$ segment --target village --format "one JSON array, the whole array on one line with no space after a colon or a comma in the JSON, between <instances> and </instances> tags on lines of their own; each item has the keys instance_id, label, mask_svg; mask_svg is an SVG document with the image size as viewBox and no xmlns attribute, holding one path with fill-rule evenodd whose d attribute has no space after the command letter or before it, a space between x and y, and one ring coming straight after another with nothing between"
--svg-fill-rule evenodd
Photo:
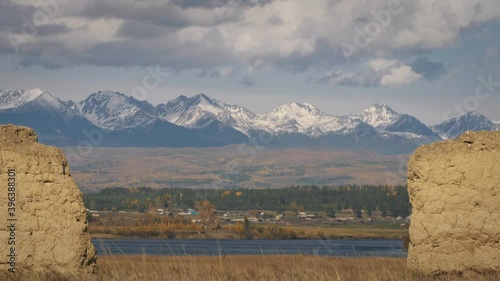
<instances>
[{"instance_id":1,"label":"village","mask_svg":"<svg viewBox=\"0 0 500 281\"><path fill-rule=\"evenodd\" d=\"M354 217L352 210L347 209L337 212L335 216L330 216L324 212L310 212L300 211L296 212L290 211L281 212L261 210L240 211L230 210L214 210L207 216L209 221L224 225L241 224L246 220L251 223L260 224L273 224L286 226L299 225L319 225L328 226L352 224L354 225L369 224L390 224L397 225L402 228L409 228L410 217L399 217L382 216L376 211L371 214L374 216L368 216L365 211L361 213L361 217ZM177 209L170 211L167 209L158 208L151 209L144 213L135 212L119 211L115 212L111 211L101 211L87 210L91 221L95 221L112 216L120 216L128 219L132 221L137 221L142 216L147 215L159 218L175 218L190 222L194 224L204 224L203 217L205 215L192 208L182 209Z\"/></svg>"}]
</instances>

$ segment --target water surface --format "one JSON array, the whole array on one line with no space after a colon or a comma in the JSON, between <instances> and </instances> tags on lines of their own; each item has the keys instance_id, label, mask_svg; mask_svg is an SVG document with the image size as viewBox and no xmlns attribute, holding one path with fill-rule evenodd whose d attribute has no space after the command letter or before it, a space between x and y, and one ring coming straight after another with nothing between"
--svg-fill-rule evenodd
<instances>
[{"instance_id":1,"label":"water surface","mask_svg":"<svg viewBox=\"0 0 500 281\"><path fill-rule=\"evenodd\" d=\"M369 256L398 257L405 257L406 253L402 247L402 242L399 240L350 240L346 239L338 240L314 240L310 239L302 240L220 240L198 239L92 239L99 255L136 255L141 254L154 255L197 256L204 255L208 256L223 255L291 255L300 254L330 256L357 257Z\"/></svg>"}]
</instances>

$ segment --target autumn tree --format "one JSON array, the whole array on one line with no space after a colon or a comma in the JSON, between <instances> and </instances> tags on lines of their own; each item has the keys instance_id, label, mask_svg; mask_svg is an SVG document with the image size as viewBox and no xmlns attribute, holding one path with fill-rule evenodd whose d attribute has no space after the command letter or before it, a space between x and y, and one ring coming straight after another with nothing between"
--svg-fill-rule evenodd
<instances>
[{"instance_id":1,"label":"autumn tree","mask_svg":"<svg viewBox=\"0 0 500 281\"><path fill-rule=\"evenodd\" d=\"M203 224L205 227L209 224L215 220L215 206L214 204L207 200L201 200L195 202L194 206L198 211Z\"/></svg>"}]
</instances>

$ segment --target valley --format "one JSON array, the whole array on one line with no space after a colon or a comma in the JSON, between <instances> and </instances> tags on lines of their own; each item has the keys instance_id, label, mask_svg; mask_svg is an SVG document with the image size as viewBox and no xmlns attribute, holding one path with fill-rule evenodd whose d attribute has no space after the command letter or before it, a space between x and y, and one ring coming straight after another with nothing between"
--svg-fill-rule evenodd
<instances>
[{"instance_id":1,"label":"valley","mask_svg":"<svg viewBox=\"0 0 500 281\"><path fill-rule=\"evenodd\" d=\"M79 162L70 162L73 176L83 191L94 191L111 187L136 187L145 186L155 188L270 188L276 188L294 185L338 185L357 184L392 185L405 184L407 155L385 155L367 151L356 151L313 148L269 148L244 145L231 145L214 148L106 148L94 147L91 153L82 156ZM71 151L75 148L65 148Z\"/></svg>"}]
</instances>

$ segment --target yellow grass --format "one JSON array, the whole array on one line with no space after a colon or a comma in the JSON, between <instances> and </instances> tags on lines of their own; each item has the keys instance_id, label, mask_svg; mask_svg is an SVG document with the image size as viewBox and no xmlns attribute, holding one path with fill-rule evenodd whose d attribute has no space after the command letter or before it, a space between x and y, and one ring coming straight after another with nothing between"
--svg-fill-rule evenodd
<instances>
[{"instance_id":1,"label":"yellow grass","mask_svg":"<svg viewBox=\"0 0 500 281\"><path fill-rule=\"evenodd\" d=\"M344 227L327 227L295 226L287 226L284 228L297 232L299 235L299 237L322 238L356 238L354 239L374 238L391 239L400 238L403 236L408 235L408 228L383 228L358 226L354 227L350 226Z\"/></svg>"},{"instance_id":2,"label":"yellow grass","mask_svg":"<svg viewBox=\"0 0 500 281\"><path fill-rule=\"evenodd\" d=\"M210 257L204 256L188 257L132 256L102 256L98 258L99 272L93 279L76 276L71 277L50 273L40 275L21 273L16 274L0 273L0 280L25 281L60 281L64 280L71 281L89 280L98 281L133 281L137 280L160 281L174 280L187 281L227 281L282 280L357 281L449 281L455 280L462 281L476 280L483 281L500 281L500 274L496 273L481 275L460 276L451 274L434 277L418 276L408 272L406 266L406 260L402 258L344 258L309 256L295 255L297 256L220 256Z\"/></svg>"}]
</instances>

